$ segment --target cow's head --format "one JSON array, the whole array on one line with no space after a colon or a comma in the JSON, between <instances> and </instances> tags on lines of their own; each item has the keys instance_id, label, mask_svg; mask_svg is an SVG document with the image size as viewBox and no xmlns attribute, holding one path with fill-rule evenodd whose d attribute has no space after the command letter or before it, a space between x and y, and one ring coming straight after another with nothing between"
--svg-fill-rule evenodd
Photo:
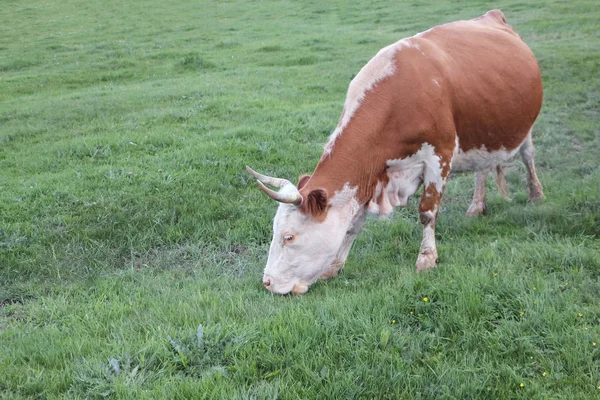
<instances>
[{"instance_id":1,"label":"cow's head","mask_svg":"<svg viewBox=\"0 0 600 400\"><path fill-rule=\"evenodd\" d=\"M260 174L247 167L248 171L256 178L259 186L269 197L280 202L273 224L273 237L263 277L263 285L273 293L282 294L292 293L297 294L305 293L311 284L320 278L327 278L335 275L343 265L354 237L352 228L357 219L360 209L354 195L356 191L347 187L330 197L324 189L301 190L309 177L302 177L297 187L288 180L270 177ZM270 190L266 185L278 187L279 191Z\"/></svg>"}]
</instances>

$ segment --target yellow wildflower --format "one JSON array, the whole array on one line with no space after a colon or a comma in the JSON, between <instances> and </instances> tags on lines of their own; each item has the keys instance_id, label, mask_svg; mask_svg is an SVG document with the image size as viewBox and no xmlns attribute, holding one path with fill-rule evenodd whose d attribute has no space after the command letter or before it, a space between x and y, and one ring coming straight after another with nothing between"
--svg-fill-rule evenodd
<instances>
[{"instance_id":1,"label":"yellow wildflower","mask_svg":"<svg viewBox=\"0 0 600 400\"><path fill-rule=\"evenodd\" d=\"M525 312L523 311L522 312L521 310L520 315L522 318L525 314Z\"/></svg>"},{"instance_id":2,"label":"yellow wildflower","mask_svg":"<svg viewBox=\"0 0 600 400\"><path fill-rule=\"evenodd\" d=\"M396 323L396 319L392 319L392 323L395 324Z\"/></svg>"},{"instance_id":3,"label":"yellow wildflower","mask_svg":"<svg viewBox=\"0 0 600 400\"><path fill-rule=\"evenodd\" d=\"M581 317L584 315L581 313L576 314L579 316L577 317Z\"/></svg>"},{"instance_id":4,"label":"yellow wildflower","mask_svg":"<svg viewBox=\"0 0 600 400\"><path fill-rule=\"evenodd\" d=\"M545 370L542 374L543 377L547 376L547 372Z\"/></svg>"},{"instance_id":5,"label":"yellow wildflower","mask_svg":"<svg viewBox=\"0 0 600 400\"><path fill-rule=\"evenodd\" d=\"M423 300L425 302L429 302L429 301L428 297L424 297Z\"/></svg>"},{"instance_id":6,"label":"yellow wildflower","mask_svg":"<svg viewBox=\"0 0 600 400\"><path fill-rule=\"evenodd\" d=\"M520 383L520 387L522 388L526 386L525 385L524 383Z\"/></svg>"},{"instance_id":7,"label":"yellow wildflower","mask_svg":"<svg viewBox=\"0 0 600 400\"><path fill-rule=\"evenodd\" d=\"M592 346L595 347L596 347L597 343L596 342L592 342Z\"/></svg>"}]
</instances>

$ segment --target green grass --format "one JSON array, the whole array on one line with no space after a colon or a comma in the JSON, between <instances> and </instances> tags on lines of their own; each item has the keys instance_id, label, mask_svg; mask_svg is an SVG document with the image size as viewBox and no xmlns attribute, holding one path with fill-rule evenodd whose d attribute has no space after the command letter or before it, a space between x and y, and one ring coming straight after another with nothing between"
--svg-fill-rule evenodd
<instances>
[{"instance_id":1,"label":"green grass","mask_svg":"<svg viewBox=\"0 0 600 400\"><path fill-rule=\"evenodd\" d=\"M402 2L282 1L176 2L178 1L3 1L0 14L0 398L390 398L423 399L516 398L573 399L596 398L600 392L600 12L595 1ZM498 6L538 56L545 84L545 104L534 130L538 171L548 199L541 205L527 205L524 168L518 160L507 164L512 203L502 201L489 181L489 217L467 219L464 215L472 193L473 175L454 175L446 192L437 228L439 269L416 276L413 268L422 235L414 199L387 221L370 220L356 243L341 277L314 285L305 296L274 297L261 287L260 277L266 258L276 204L264 197L243 169L247 163L263 173L292 178L313 170L330 131L336 126L349 80L381 47L442 22L474 17Z\"/></svg>"}]
</instances>

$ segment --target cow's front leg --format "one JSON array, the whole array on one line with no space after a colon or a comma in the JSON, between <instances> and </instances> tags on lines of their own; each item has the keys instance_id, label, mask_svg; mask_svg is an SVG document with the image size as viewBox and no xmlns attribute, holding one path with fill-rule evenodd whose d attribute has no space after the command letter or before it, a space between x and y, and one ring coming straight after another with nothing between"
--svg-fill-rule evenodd
<instances>
[{"instance_id":1,"label":"cow's front leg","mask_svg":"<svg viewBox=\"0 0 600 400\"><path fill-rule=\"evenodd\" d=\"M435 225L439 208L439 200L435 203L432 204L431 199L424 196L432 190L425 189L419 208L420 220L423 226L423 235L418 258L416 264L416 271L419 272L426 270L433 269L437 263L438 257L435 238Z\"/></svg>"},{"instance_id":2,"label":"cow's front leg","mask_svg":"<svg viewBox=\"0 0 600 400\"><path fill-rule=\"evenodd\" d=\"M419 206L420 220L423 226L423 237L418 258L416 264L416 271L419 272L425 270L433 269L437 263L438 257L435 238L435 226L443 192L450 170L450 159L441 158L440 163L444 167L437 170L434 168L428 168L424 178L424 189ZM432 174L432 171L437 172Z\"/></svg>"}]
</instances>

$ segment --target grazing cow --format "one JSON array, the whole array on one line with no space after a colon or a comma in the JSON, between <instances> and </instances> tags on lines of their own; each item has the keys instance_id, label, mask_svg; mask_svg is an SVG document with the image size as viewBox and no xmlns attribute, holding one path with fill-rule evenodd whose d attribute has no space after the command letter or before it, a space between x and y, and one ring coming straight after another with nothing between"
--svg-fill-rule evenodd
<instances>
[{"instance_id":1,"label":"grazing cow","mask_svg":"<svg viewBox=\"0 0 600 400\"><path fill-rule=\"evenodd\" d=\"M423 237L416 265L417 272L433 268L438 258L434 232L441 199L450 171L477 171L473 201L467 213L472 216L485 212L485 180L492 168L497 168L499 188L505 194L506 184L499 164L519 151L527 169L530 202L543 198L542 187L536 175L531 130L542 104L542 84L539 67L533 53L506 21L502 11L492 10L479 18L442 25L385 47L363 67L350 84L341 117L312 176L302 176L296 186L284 179L269 177L248 169L265 193L280 203L273 225L274 234L263 278L264 287L276 294L304 293L317 279L335 277L344 265L350 249L364 222L368 212L381 215L390 213L394 206L405 206L409 197L423 184L424 188L419 205L420 220L423 226ZM278 187L279 191L271 190L266 185Z\"/></svg>"}]
</instances>

